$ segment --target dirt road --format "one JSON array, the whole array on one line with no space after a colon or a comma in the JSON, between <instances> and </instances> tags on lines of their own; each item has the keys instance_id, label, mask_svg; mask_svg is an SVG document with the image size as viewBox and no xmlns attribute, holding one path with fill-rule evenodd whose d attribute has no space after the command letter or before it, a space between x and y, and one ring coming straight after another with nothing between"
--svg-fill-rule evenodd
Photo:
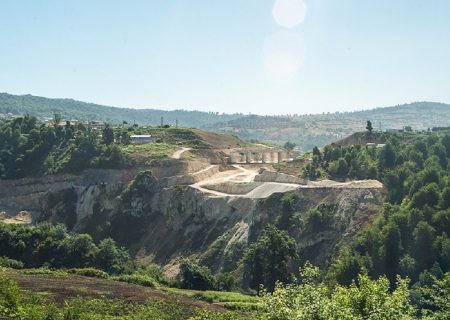
<instances>
[{"instance_id":1,"label":"dirt road","mask_svg":"<svg viewBox=\"0 0 450 320\"><path fill-rule=\"evenodd\" d=\"M182 148L176 151L172 154L171 158L176 159L180 159L182 154L187 151L191 150L193 148L182 147Z\"/></svg>"},{"instance_id":2,"label":"dirt road","mask_svg":"<svg viewBox=\"0 0 450 320\"><path fill-rule=\"evenodd\" d=\"M282 193L292 191L301 188L382 188L382 184L378 181L374 180L368 180L345 182L340 182L328 180L318 181L311 181L306 185L286 182L264 181L254 181L259 171L257 168L248 168L238 165L233 165L234 169L220 172L191 185L191 187L217 197L241 197L257 199L267 198L274 193Z\"/></svg>"}]
</instances>

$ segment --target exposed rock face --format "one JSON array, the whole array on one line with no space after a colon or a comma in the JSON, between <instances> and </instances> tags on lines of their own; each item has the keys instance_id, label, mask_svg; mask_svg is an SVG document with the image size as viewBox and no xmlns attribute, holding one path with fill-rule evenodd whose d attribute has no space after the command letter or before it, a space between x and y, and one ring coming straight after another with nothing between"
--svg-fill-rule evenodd
<instances>
[{"instance_id":1,"label":"exposed rock face","mask_svg":"<svg viewBox=\"0 0 450 320\"><path fill-rule=\"evenodd\" d=\"M262 182L273 182L284 183L299 184L306 185L308 181L304 179L299 177L293 176L286 174L267 170L263 170L260 174L255 177L255 181Z\"/></svg>"},{"instance_id":2,"label":"exposed rock face","mask_svg":"<svg viewBox=\"0 0 450 320\"><path fill-rule=\"evenodd\" d=\"M331 220L321 226L313 228L306 223L288 226L289 232L296 238L299 250L304 257L318 264L324 263L334 253L335 246L350 239L367 223L371 221L382 204L384 196L381 184L370 181L355 184L329 183L300 187L289 193L296 201L290 208L285 209L283 198L287 193L274 193L270 197L262 199L238 196L218 196L206 193L190 186L163 188L156 188L157 180L149 178L146 190L140 189L130 198L122 198L121 206L111 217L111 233L120 241L131 248L141 256L151 256L154 262L164 265L173 265L173 260L181 256L195 256L216 271L232 270L242 255L242 249L250 241L254 240L268 223L277 224L287 215L290 219L307 220L310 209L322 204L331 208L333 216ZM130 243L130 232L133 238Z\"/></svg>"},{"instance_id":3,"label":"exposed rock face","mask_svg":"<svg viewBox=\"0 0 450 320\"><path fill-rule=\"evenodd\" d=\"M206 192L207 185L199 186L196 181L216 174L221 177L219 166L201 163L171 168L169 164L154 174L135 170L87 170L81 176L67 175L50 176L37 179L24 179L0 182L0 210L11 216L22 210L30 211L34 221L46 220L65 223L70 229L91 233L96 240L110 235L141 258L168 266L168 270L176 270L176 260L181 256L193 256L216 271L229 271L235 269L247 243L254 240L268 223L274 224L286 229L296 238L300 255L316 263L324 263L333 253L337 245L353 237L367 223L371 221L383 202L383 189L378 181L366 181L350 183L340 183L329 181L306 184L295 177L265 171L258 175L247 170L235 170L228 176L238 181L233 185L221 182L209 187L220 192ZM332 211L332 218L320 224L310 222L310 210L321 204ZM293 199L287 207L285 196ZM213 176L212 181L223 181Z\"/></svg>"}]
</instances>

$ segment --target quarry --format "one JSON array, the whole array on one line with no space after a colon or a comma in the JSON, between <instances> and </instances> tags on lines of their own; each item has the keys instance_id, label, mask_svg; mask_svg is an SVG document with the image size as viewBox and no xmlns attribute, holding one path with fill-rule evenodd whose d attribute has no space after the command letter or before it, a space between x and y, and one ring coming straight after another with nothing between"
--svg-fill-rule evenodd
<instances>
[{"instance_id":1,"label":"quarry","mask_svg":"<svg viewBox=\"0 0 450 320\"><path fill-rule=\"evenodd\" d=\"M370 222L383 202L384 196L382 184L375 180L338 182L329 180L313 181L277 171L271 166L275 163L292 161L294 154L285 151L271 150L253 151L248 148L212 148L208 150L197 150L190 147L179 147L167 158L150 168L137 167L126 169L88 169L78 175L62 174L2 181L0 187L0 205L1 219L8 223L35 223L43 221L65 224L69 230L90 233L95 240L109 235L120 244L126 247L142 262L160 264L168 275L176 275L180 257L191 257L210 267L215 272L232 271L238 268L237 262L242 254L240 248L256 237L267 224L275 223L286 210L283 206L283 197L290 196L298 200L288 211L292 215L308 215L308 210L322 204L333 206L333 222L322 230L310 230L306 227L296 228L294 232L300 250L311 260L317 263L325 263L334 253L337 245L350 239L366 224Z\"/></svg>"}]
</instances>

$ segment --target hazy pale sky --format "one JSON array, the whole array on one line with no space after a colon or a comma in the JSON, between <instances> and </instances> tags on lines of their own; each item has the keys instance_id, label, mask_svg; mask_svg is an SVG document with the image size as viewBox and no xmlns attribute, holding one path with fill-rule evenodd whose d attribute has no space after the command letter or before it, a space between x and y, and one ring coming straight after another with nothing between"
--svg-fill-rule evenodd
<instances>
[{"instance_id":1,"label":"hazy pale sky","mask_svg":"<svg viewBox=\"0 0 450 320\"><path fill-rule=\"evenodd\" d=\"M0 92L69 98L109 105L125 107L174 109L179 108L209 111L255 113L259 114L310 113L350 110L420 101L450 102L450 0L166 0L126 1L104 0L39 0L1 0L0 5Z\"/></svg>"}]
</instances>

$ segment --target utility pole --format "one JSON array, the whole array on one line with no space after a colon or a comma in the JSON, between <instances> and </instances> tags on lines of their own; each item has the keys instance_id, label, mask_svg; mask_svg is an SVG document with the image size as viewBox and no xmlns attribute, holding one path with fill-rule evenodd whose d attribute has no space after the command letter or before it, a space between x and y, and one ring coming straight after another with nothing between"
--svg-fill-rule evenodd
<instances>
[{"instance_id":1,"label":"utility pole","mask_svg":"<svg viewBox=\"0 0 450 320\"><path fill-rule=\"evenodd\" d=\"M161 127L163 127L163 116L161 116Z\"/></svg>"},{"instance_id":2,"label":"utility pole","mask_svg":"<svg viewBox=\"0 0 450 320\"><path fill-rule=\"evenodd\" d=\"M176 128L178 128L178 119L176 119Z\"/></svg>"}]
</instances>

